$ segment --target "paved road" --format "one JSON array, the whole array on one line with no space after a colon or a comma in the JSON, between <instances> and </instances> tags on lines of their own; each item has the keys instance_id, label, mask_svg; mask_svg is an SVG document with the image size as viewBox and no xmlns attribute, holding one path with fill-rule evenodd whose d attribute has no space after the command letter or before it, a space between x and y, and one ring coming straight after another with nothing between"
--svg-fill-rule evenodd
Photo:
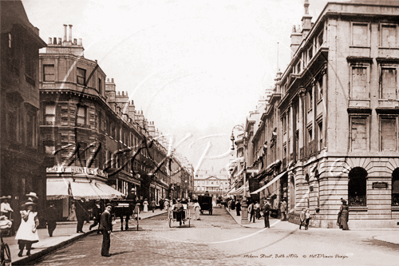
<instances>
[{"instance_id":1,"label":"paved road","mask_svg":"<svg viewBox=\"0 0 399 266\"><path fill-rule=\"evenodd\" d=\"M192 228L185 225L179 226L176 222L173 228L169 228L166 214L142 221L142 231L116 231L111 236L111 252L112 256L108 258L100 256L102 235L91 234L75 243L45 257L40 261L34 262L34 265L45 265L49 266L66 265L211 265L398 265L399 257L399 245L391 244L373 239L377 235L393 233L389 231L343 231L332 229L322 229L298 230L297 226L286 222L279 222L270 229L261 229L243 228L234 221L225 210L216 208L212 216L206 214L201 216L201 221L193 221Z\"/></svg>"}]
</instances>

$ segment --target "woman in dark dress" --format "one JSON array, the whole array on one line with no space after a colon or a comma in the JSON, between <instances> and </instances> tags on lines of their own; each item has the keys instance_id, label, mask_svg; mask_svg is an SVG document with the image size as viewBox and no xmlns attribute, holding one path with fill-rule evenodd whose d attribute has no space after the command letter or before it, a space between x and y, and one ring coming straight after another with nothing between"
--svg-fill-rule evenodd
<instances>
[{"instance_id":1,"label":"woman in dark dress","mask_svg":"<svg viewBox=\"0 0 399 266\"><path fill-rule=\"evenodd\" d=\"M339 219L339 225L342 230L349 230L348 225L349 212L349 208L346 201L344 200L342 200L342 204L340 210L338 214Z\"/></svg>"}]
</instances>

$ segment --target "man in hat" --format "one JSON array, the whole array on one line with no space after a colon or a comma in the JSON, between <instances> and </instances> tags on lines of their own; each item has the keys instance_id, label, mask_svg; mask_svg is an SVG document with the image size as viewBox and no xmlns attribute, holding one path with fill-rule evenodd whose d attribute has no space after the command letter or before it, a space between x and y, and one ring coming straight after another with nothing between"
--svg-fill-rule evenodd
<instances>
[{"instance_id":1,"label":"man in hat","mask_svg":"<svg viewBox=\"0 0 399 266\"><path fill-rule=\"evenodd\" d=\"M271 206L269 200L269 198L267 198L265 202L265 204L263 208L264 218L265 228L270 228L270 225L269 218Z\"/></svg>"},{"instance_id":2,"label":"man in hat","mask_svg":"<svg viewBox=\"0 0 399 266\"><path fill-rule=\"evenodd\" d=\"M57 213L54 203L50 203L49 207L46 210L46 218L48 229L49 236L52 237L53 235L53 233L56 227Z\"/></svg>"},{"instance_id":3,"label":"man in hat","mask_svg":"<svg viewBox=\"0 0 399 266\"><path fill-rule=\"evenodd\" d=\"M37 200L38 200L37 194L35 192L31 192L28 194L26 194L28 203L29 201L34 202Z\"/></svg>"},{"instance_id":4,"label":"man in hat","mask_svg":"<svg viewBox=\"0 0 399 266\"><path fill-rule=\"evenodd\" d=\"M99 229L102 231L103 237L102 247L101 252L101 256L109 257L110 256L109 252L110 246L110 235L112 231L112 219L111 215L112 205L107 203L105 211L103 212L101 216L100 225Z\"/></svg>"},{"instance_id":5,"label":"man in hat","mask_svg":"<svg viewBox=\"0 0 399 266\"><path fill-rule=\"evenodd\" d=\"M86 211L84 207L84 203L83 200L77 200L76 202L75 200L76 208L77 226L77 233L85 233L81 230L83 230L83 226L85 219L86 215Z\"/></svg>"}]
</instances>

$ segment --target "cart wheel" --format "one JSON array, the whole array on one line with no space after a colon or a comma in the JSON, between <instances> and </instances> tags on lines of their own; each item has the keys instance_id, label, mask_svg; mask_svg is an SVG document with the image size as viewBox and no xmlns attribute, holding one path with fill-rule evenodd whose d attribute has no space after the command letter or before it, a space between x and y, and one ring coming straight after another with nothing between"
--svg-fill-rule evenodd
<instances>
[{"instance_id":1,"label":"cart wheel","mask_svg":"<svg viewBox=\"0 0 399 266\"><path fill-rule=\"evenodd\" d=\"M171 222L172 224L172 219L170 217L169 221L169 225L170 229L172 226Z\"/></svg>"},{"instance_id":2,"label":"cart wheel","mask_svg":"<svg viewBox=\"0 0 399 266\"><path fill-rule=\"evenodd\" d=\"M3 263L10 263L11 261L11 256L9 247L7 243L2 243L1 250L1 262L2 264L0 265L3 265Z\"/></svg>"}]
</instances>

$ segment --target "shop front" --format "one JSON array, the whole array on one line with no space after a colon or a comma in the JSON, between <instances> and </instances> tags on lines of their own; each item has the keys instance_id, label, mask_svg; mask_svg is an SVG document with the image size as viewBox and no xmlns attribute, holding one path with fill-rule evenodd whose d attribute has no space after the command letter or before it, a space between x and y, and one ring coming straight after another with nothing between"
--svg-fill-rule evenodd
<instances>
[{"instance_id":1,"label":"shop front","mask_svg":"<svg viewBox=\"0 0 399 266\"><path fill-rule=\"evenodd\" d=\"M72 220L76 219L73 215L74 209L77 206L73 204L75 200L80 200L80 204L88 211L94 203L95 200L109 200L121 198L125 195L106 184L107 178L107 174L97 168L91 168L71 166L63 167L55 166L46 169L47 175L47 184L46 191L47 201L54 203L57 210L57 214L58 220Z\"/></svg>"}]
</instances>

